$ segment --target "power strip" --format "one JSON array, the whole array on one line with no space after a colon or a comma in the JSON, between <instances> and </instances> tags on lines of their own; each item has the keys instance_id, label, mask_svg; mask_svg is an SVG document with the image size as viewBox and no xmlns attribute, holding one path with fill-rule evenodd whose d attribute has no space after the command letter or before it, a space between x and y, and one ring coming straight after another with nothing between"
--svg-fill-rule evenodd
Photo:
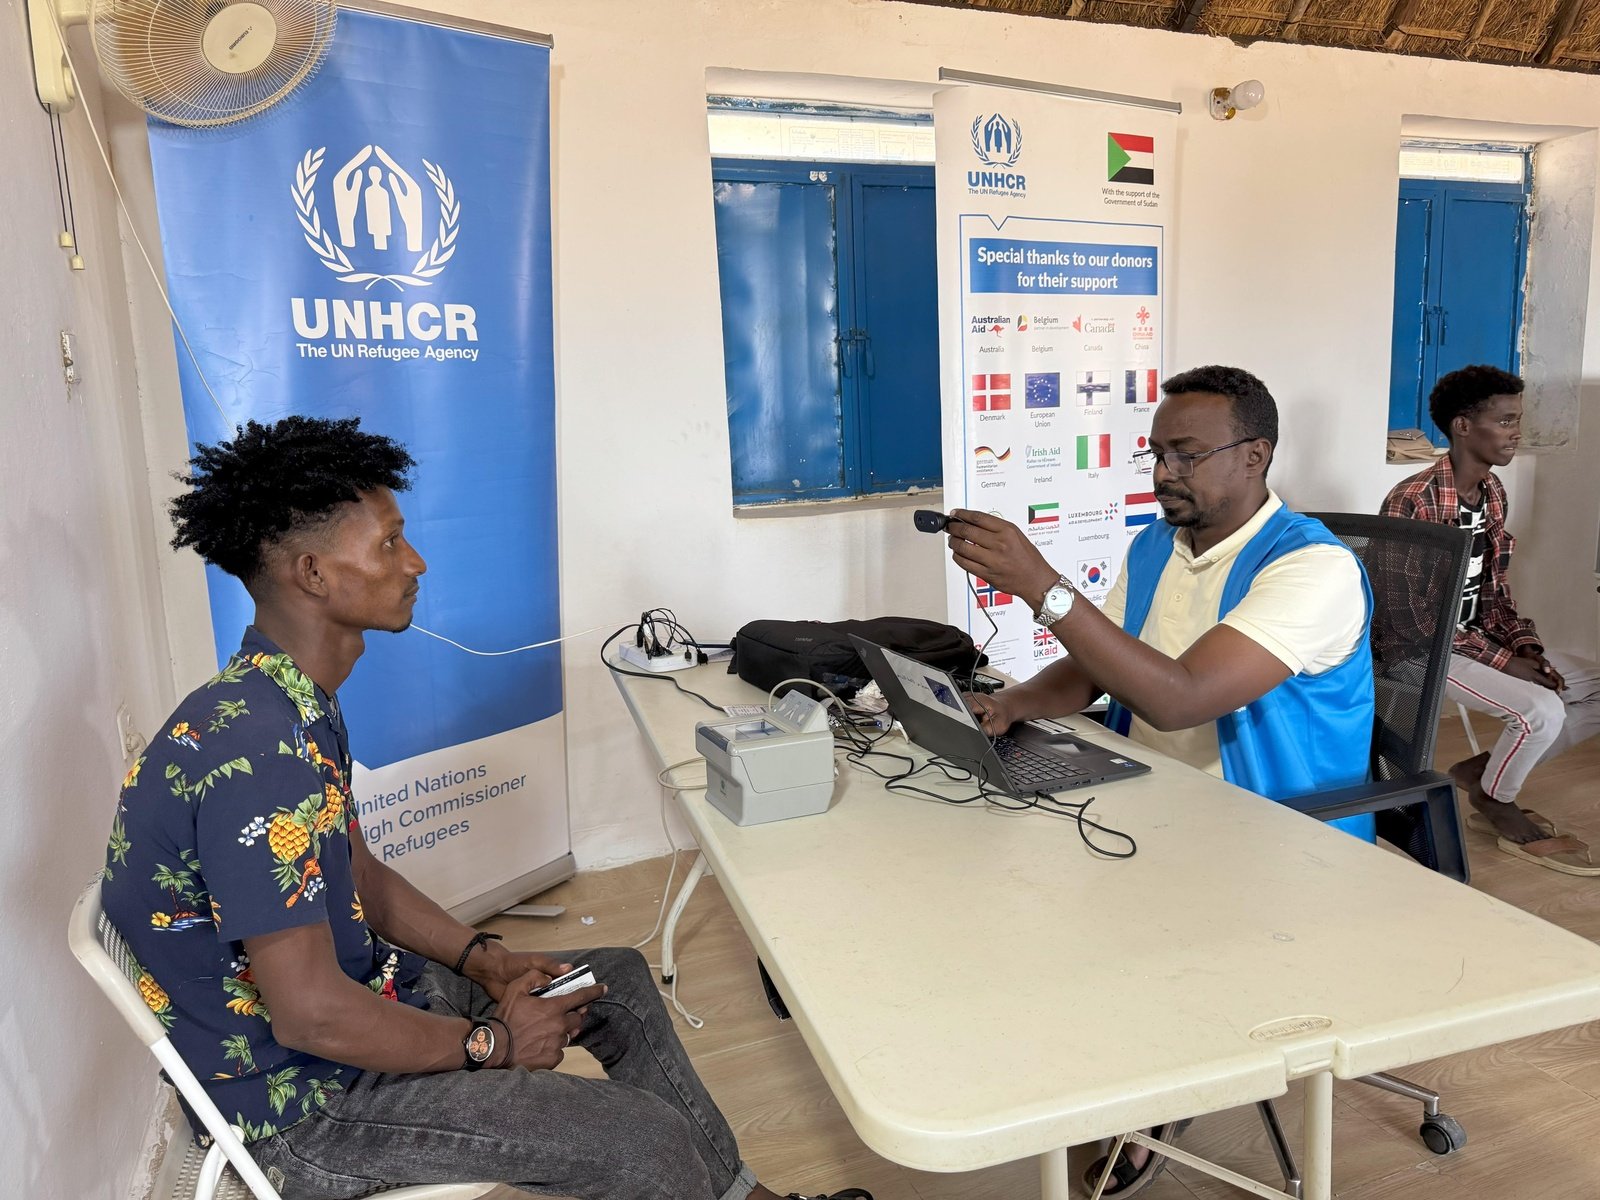
<instances>
[{"instance_id":1,"label":"power strip","mask_svg":"<svg viewBox=\"0 0 1600 1200\"><path fill-rule=\"evenodd\" d=\"M654 673L667 673L690 668L696 665L692 650L687 651L689 658L685 657L685 651L680 649L652 657L645 648L625 643L621 648L620 653L623 661L637 668Z\"/></svg>"}]
</instances>

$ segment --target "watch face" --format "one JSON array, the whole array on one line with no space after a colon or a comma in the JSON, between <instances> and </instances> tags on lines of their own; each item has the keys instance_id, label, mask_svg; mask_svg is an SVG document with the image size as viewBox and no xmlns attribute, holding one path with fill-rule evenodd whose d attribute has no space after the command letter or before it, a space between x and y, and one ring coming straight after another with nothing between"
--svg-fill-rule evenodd
<instances>
[{"instance_id":1,"label":"watch face","mask_svg":"<svg viewBox=\"0 0 1600 1200\"><path fill-rule=\"evenodd\" d=\"M1055 612L1062 612L1070 606L1073 599L1071 591L1067 587L1057 586L1048 591L1045 598L1046 607Z\"/></svg>"},{"instance_id":2,"label":"watch face","mask_svg":"<svg viewBox=\"0 0 1600 1200\"><path fill-rule=\"evenodd\" d=\"M488 1024L474 1026L465 1043L466 1054L475 1062L481 1064L487 1062L494 1050L494 1032Z\"/></svg>"}]
</instances>

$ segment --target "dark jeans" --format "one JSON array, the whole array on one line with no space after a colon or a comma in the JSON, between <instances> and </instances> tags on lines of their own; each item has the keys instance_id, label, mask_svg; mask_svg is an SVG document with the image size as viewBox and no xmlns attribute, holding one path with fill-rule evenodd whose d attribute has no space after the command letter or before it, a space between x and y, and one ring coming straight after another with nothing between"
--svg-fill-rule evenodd
<instances>
[{"instance_id":1,"label":"dark jeans","mask_svg":"<svg viewBox=\"0 0 1600 1200\"><path fill-rule=\"evenodd\" d=\"M250 1151L287 1200L349 1200L389 1183L504 1182L526 1191L589 1200L745 1200L756 1180L741 1160L735 1138L688 1061L643 956L628 948L561 952L560 961L589 963L610 992L592 1005L576 1042L601 1062L609 1077L603 1081L523 1068L419 1074L360 1073L321 1110L274 1136L251 1144ZM477 1017L493 1011L493 1001L479 986L431 963L419 982L436 1013Z\"/></svg>"}]
</instances>

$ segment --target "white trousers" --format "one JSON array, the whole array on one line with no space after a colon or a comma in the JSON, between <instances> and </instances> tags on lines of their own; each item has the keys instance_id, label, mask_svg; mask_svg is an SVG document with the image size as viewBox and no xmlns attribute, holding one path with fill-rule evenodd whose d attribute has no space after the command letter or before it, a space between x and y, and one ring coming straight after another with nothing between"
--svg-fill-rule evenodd
<instances>
[{"instance_id":1,"label":"white trousers","mask_svg":"<svg viewBox=\"0 0 1600 1200\"><path fill-rule=\"evenodd\" d=\"M1482 778L1482 787L1493 799L1512 804L1533 767L1600 733L1600 665L1568 655L1551 652L1546 659L1564 678L1566 687L1560 692L1517 678L1465 656L1451 654L1446 700L1499 719L1506 727L1493 748Z\"/></svg>"}]
</instances>

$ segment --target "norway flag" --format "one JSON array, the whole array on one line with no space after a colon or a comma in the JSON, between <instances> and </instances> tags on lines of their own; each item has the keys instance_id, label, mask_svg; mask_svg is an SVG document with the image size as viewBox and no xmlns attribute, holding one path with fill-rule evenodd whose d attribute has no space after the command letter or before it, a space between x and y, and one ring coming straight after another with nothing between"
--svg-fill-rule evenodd
<instances>
[{"instance_id":1,"label":"norway flag","mask_svg":"<svg viewBox=\"0 0 1600 1200\"><path fill-rule=\"evenodd\" d=\"M987 608L1011 604L1014 598L1012 594L1007 594L980 578L975 578L974 585L974 591L980 608Z\"/></svg>"}]
</instances>

